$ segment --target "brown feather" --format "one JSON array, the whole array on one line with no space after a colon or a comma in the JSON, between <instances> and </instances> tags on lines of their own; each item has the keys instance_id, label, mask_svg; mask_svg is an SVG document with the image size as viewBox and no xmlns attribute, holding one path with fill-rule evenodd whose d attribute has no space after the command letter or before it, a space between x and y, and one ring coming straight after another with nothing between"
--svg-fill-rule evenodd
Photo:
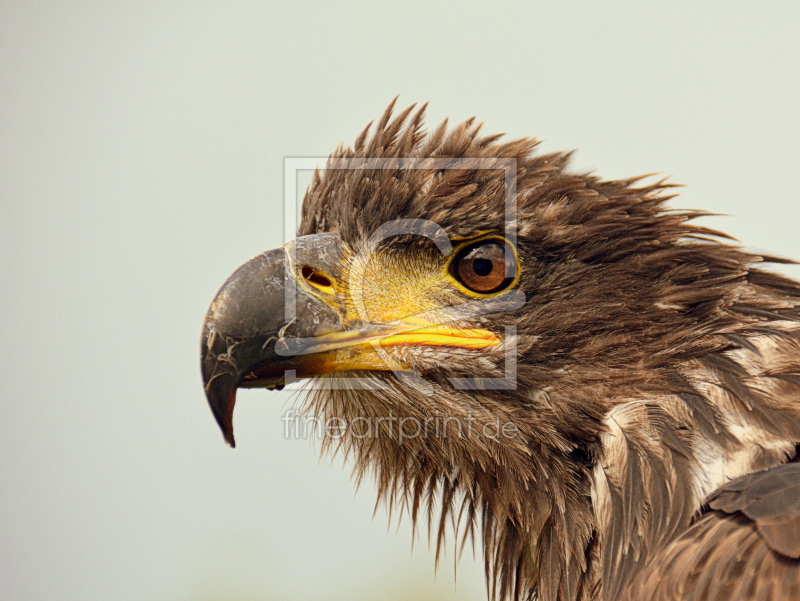
<instances>
[{"instance_id":1,"label":"brown feather","mask_svg":"<svg viewBox=\"0 0 800 601\"><path fill-rule=\"evenodd\" d=\"M711 511L702 515L685 533L659 553L651 564L645 566L623 600L627 601L679 599L689 601L734 601L756 599L775 601L788 601L800 598L800 480L800 464L792 463L742 477L727 484L710 497Z\"/></svg>"}]
</instances>

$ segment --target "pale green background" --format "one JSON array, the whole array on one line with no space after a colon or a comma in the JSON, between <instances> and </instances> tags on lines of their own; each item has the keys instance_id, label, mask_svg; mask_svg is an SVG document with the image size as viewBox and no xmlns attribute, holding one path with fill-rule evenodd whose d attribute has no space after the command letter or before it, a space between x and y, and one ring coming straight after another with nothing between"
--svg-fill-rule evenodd
<instances>
[{"instance_id":1,"label":"pale green background","mask_svg":"<svg viewBox=\"0 0 800 601\"><path fill-rule=\"evenodd\" d=\"M0 365L0 597L5 600L277 600L483 599L481 565L464 560L454 589L451 553L434 581L432 556L420 544L411 556L408 526L387 533L384 511L371 521L373 494L369 484L356 495L342 467L319 463L311 442L283 440L280 414L293 403L289 392L244 391L236 415L238 449L226 449L203 398L198 366L198 340L202 317L217 287L241 261L282 242L283 157L323 155L353 138L399 92L401 104L430 100L432 121L477 115L491 132L540 136L548 150L577 148L576 165L613 178L660 171L687 185L673 205L736 215L708 220L756 248L800 259L798 170L800 130L800 2L670 2L364 3L274 4L259 2L3 3L0 7L0 228L2 361Z\"/></svg>"}]
</instances>

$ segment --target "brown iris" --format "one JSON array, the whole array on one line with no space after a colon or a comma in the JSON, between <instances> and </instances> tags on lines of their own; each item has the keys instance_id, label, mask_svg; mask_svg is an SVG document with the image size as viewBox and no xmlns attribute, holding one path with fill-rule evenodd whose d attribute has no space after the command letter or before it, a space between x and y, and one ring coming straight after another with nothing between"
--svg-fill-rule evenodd
<instances>
[{"instance_id":1,"label":"brown iris","mask_svg":"<svg viewBox=\"0 0 800 601\"><path fill-rule=\"evenodd\" d=\"M485 294L502 291L513 283L516 275L516 262L512 251L504 241L496 239L491 239L470 244L459 251L452 264L452 274L460 283L473 292Z\"/></svg>"}]
</instances>

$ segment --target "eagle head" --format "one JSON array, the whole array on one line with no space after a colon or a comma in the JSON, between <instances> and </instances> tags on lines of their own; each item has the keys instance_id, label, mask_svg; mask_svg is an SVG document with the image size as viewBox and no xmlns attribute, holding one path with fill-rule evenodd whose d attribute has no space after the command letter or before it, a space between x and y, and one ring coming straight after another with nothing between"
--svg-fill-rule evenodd
<instances>
[{"instance_id":1,"label":"eagle head","mask_svg":"<svg viewBox=\"0 0 800 601\"><path fill-rule=\"evenodd\" d=\"M749 254L721 240L724 235L691 222L702 213L667 209L672 185L662 182L643 184L641 178L613 181L569 170L569 153L537 154L534 138L501 143L498 136L483 136L475 121L423 131L423 108L410 107L394 117L391 105L374 128L369 125L350 148L339 148L315 175L306 195L297 239L245 262L222 286L206 315L202 337L202 371L209 403L229 445L234 445L232 416L237 388L278 388L297 379L310 379L306 408L323 430L327 444L352 457L358 479L371 472L381 497L416 520L424 515L440 545L451 522L459 538L477 540L484 551L491 594L502 599L590 599L601 591L609 599L635 579L635 567L678 535L723 476L703 474L705 456L746 448L746 438L729 428L726 403L713 385L747 391L745 354L754 352L756 328L797 318L798 285L753 265L777 259ZM754 399L744 422L771 442L763 453L747 457L745 471L783 462L800 433L796 412L789 420L777 404L761 403Z\"/></svg>"}]
</instances>

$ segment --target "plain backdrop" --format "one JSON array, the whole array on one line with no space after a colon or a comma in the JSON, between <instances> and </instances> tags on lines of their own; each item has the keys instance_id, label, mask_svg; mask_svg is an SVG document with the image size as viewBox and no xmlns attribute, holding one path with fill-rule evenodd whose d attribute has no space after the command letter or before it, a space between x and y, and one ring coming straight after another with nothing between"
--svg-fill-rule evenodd
<instances>
[{"instance_id":1,"label":"plain backdrop","mask_svg":"<svg viewBox=\"0 0 800 601\"><path fill-rule=\"evenodd\" d=\"M296 392L242 391L236 413L238 449L227 449L204 401L198 363L201 318L219 285L239 263L283 242L283 157L325 156L341 142L348 143L400 93L399 105L430 101L429 124L478 116L487 131L541 138L545 150L578 149L574 166L612 178L659 172L686 186L671 205L731 215L705 219L753 248L800 260L798 174L800 127L800 2L407 2L401 3L139 2L3 2L0 6L0 596L3 600L242 601L478 600L485 598L481 563L465 555L454 586L452 551L436 574L423 536L412 554L409 524L388 528L385 510L372 517L374 494L369 482L357 494L340 462L320 461L313 441L284 439L281 415L299 401Z\"/></svg>"}]
</instances>

